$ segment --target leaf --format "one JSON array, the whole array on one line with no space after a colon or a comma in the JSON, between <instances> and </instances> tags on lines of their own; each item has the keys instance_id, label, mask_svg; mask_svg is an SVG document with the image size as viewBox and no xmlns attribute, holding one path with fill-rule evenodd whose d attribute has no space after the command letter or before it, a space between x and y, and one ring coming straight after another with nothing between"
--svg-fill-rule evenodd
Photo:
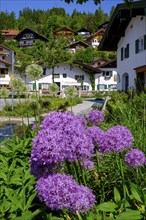
<instances>
[{"instance_id":1,"label":"leaf","mask_svg":"<svg viewBox=\"0 0 146 220\"><path fill-rule=\"evenodd\" d=\"M4 198L2 203L0 207L0 212L3 213L4 213L9 210L10 206L11 208L11 203L9 201L8 202L6 198Z\"/></svg>"},{"instance_id":2,"label":"leaf","mask_svg":"<svg viewBox=\"0 0 146 220\"><path fill-rule=\"evenodd\" d=\"M7 180L7 175L5 173L1 172L0 177L2 179L6 182Z\"/></svg>"},{"instance_id":3,"label":"leaf","mask_svg":"<svg viewBox=\"0 0 146 220\"><path fill-rule=\"evenodd\" d=\"M132 183L130 183L130 189L133 196L136 200L142 203L144 202L144 196L142 190L136 185Z\"/></svg>"},{"instance_id":4,"label":"leaf","mask_svg":"<svg viewBox=\"0 0 146 220\"><path fill-rule=\"evenodd\" d=\"M142 220L143 216L141 215L140 211L134 210L130 210L132 211L128 211L121 213L117 216L117 220L131 220L129 219L134 220Z\"/></svg>"},{"instance_id":5,"label":"leaf","mask_svg":"<svg viewBox=\"0 0 146 220\"><path fill-rule=\"evenodd\" d=\"M33 218L32 213L31 211L26 211L21 215L23 216L19 216L14 219L16 220L31 220Z\"/></svg>"},{"instance_id":6,"label":"leaf","mask_svg":"<svg viewBox=\"0 0 146 220\"><path fill-rule=\"evenodd\" d=\"M121 196L117 188L115 186L114 188L114 201L116 202L120 202L121 200Z\"/></svg>"},{"instance_id":7,"label":"leaf","mask_svg":"<svg viewBox=\"0 0 146 220\"><path fill-rule=\"evenodd\" d=\"M36 190L28 199L26 206L27 209L29 209L31 205L32 201L33 201L37 194Z\"/></svg>"},{"instance_id":8,"label":"leaf","mask_svg":"<svg viewBox=\"0 0 146 220\"><path fill-rule=\"evenodd\" d=\"M98 210L106 212L114 212L118 206L117 207L116 203L109 201L110 202L105 202L98 205L97 208Z\"/></svg>"}]
</instances>

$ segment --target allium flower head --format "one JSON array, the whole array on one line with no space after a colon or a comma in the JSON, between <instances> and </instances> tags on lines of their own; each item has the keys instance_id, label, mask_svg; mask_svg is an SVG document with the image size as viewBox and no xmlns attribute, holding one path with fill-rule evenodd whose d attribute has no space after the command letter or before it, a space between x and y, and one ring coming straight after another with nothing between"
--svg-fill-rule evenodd
<instances>
[{"instance_id":1,"label":"allium flower head","mask_svg":"<svg viewBox=\"0 0 146 220\"><path fill-rule=\"evenodd\" d=\"M75 124L73 125L85 129L86 125L86 121L84 117L82 116L76 116L72 114L74 113L67 111L69 112L52 112L50 115L46 116L44 120L42 121L41 126L42 129L50 129L54 130L58 129L57 130L65 128L68 126L72 125L70 124Z\"/></svg>"},{"instance_id":2,"label":"allium flower head","mask_svg":"<svg viewBox=\"0 0 146 220\"><path fill-rule=\"evenodd\" d=\"M96 144L94 145L98 144L98 140L100 140L102 134L104 134L104 131L100 128L96 126L93 126L86 129L86 134L90 136L92 140L93 144Z\"/></svg>"},{"instance_id":3,"label":"allium flower head","mask_svg":"<svg viewBox=\"0 0 146 220\"><path fill-rule=\"evenodd\" d=\"M25 71L27 76L32 80L36 80L40 78L42 76L43 72L43 70L41 66L37 64L31 64L27 66Z\"/></svg>"},{"instance_id":4,"label":"allium flower head","mask_svg":"<svg viewBox=\"0 0 146 220\"><path fill-rule=\"evenodd\" d=\"M146 158L144 154L141 150L137 149L133 149L128 152L127 153L125 157L125 161L128 165L129 166L135 168L137 168L146 164Z\"/></svg>"},{"instance_id":5,"label":"allium flower head","mask_svg":"<svg viewBox=\"0 0 146 220\"><path fill-rule=\"evenodd\" d=\"M126 148L128 148L132 146L133 142L133 137L131 133L127 127L121 126L115 126L109 129L104 133L100 136L100 138L98 142L99 151L104 153L115 152L121 152Z\"/></svg>"},{"instance_id":6,"label":"allium flower head","mask_svg":"<svg viewBox=\"0 0 146 220\"><path fill-rule=\"evenodd\" d=\"M104 113L101 111L97 110L93 110L89 112L88 116L88 120L93 124L99 124L104 121Z\"/></svg>"},{"instance_id":7,"label":"allium flower head","mask_svg":"<svg viewBox=\"0 0 146 220\"><path fill-rule=\"evenodd\" d=\"M42 202L46 202L45 203L49 208L53 210L68 209L73 212L85 212L90 209L93 208L95 201L95 197L90 189L84 186L80 185L78 185L72 177L64 174L65 175L59 174L55 174L53 175L45 176L41 178L37 181L36 189L38 193L38 196Z\"/></svg>"},{"instance_id":8,"label":"allium flower head","mask_svg":"<svg viewBox=\"0 0 146 220\"><path fill-rule=\"evenodd\" d=\"M58 112L57 113L53 113L42 122L42 130L40 130L36 136L33 141L33 145L31 154L30 165L32 169L33 165L36 163L38 167L47 166L51 166L55 163L60 163L66 160L72 162L77 160L81 161L85 159L90 158L90 156L93 152L94 148L91 137L85 133L85 122L82 117L76 117L70 113Z\"/></svg>"}]
</instances>

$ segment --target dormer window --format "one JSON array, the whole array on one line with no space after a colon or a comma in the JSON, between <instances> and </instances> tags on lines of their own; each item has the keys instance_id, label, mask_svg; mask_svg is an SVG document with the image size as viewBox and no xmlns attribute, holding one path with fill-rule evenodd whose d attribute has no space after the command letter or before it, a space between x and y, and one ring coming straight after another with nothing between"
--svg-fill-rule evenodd
<instances>
[{"instance_id":1,"label":"dormer window","mask_svg":"<svg viewBox=\"0 0 146 220\"><path fill-rule=\"evenodd\" d=\"M106 77L111 77L112 75L112 71L103 71L103 76Z\"/></svg>"}]
</instances>

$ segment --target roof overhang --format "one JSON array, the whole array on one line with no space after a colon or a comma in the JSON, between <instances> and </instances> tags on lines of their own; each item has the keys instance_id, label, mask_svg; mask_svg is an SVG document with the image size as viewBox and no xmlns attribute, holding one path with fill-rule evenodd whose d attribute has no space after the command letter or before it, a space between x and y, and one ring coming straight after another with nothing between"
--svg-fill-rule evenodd
<instances>
[{"instance_id":1,"label":"roof overhang","mask_svg":"<svg viewBox=\"0 0 146 220\"><path fill-rule=\"evenodd\" d=\"M139 73L144 72L146 75L146 65L143 66L141 66L133 69L137 72L135 73Z\"/></svg>"},{"instance_id":2,"label":"roof overhang","mask_svg":"<svg viewBox=\"0 0 146 220\"><path fill-rule=\"evenodd\" d=\"M121 37L123 37L125 33L125 31L129 23L133 17L140 16L146 16L146 0L144 0L140 1L132 2L129 6L125 4L118 4L116 8L115 9L108 26L104 34L99 46L98 45L99 50L108 51L116 51L118 43Z\"/></svg>"}]
</instances>

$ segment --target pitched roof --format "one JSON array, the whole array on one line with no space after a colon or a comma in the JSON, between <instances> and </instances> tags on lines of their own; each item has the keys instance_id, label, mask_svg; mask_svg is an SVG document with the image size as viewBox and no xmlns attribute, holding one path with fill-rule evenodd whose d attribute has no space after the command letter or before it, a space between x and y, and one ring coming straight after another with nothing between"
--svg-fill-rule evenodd
<instances>
[{"instance_id":1,"label":"pitched roof","mask_svg":"<svg viewBox=\"0 0 146 220\"><path fill-rule=\"evenodd\" d=\"M112 51L116 51L117 49L117 45L121 37L124 36L125 31L128 25L132 18L133 17L138 16L136 15L146 16L146 0L144 0L140 1L132 2L128 7L125 3L123 4L118 4L115 9L108 26L99 45L99 50Z\"/></svg>"},{"instance_id":2,"label":"pitched roof","mask_svg":"<svg viewBox=\"0 0 146 220\"><path fill-rule=\"evenodd\" d=\"M102 63L99 67L98 65L99 70L101 68L117 68L117 60L115 59L113 60L112 60L103 64Z\"/></svg>"},{"instance_id":3,"label":"pitched roof","mask_svg":"<svg viewBox=\"0 0 146 220\"><path fill-rule=\"evenodd\" d=\"M18 30L2 30L2 35L5 36L14 36L18 35L20 31Z\"/></svg>"},{"instance_id":4,"label":"pitched roof","mask_svg":"<svg viewBox=\"0 0 146 220\"><path fill-rule=\"evenodd\" d=\"M101 29L97 31L97 32L93 34L88 38L85 40L85 42L89 42L90 41L97 36L101 34L103 35L105 31L105 30L106 29L102 28Z\"/></svg>"},{"instance_id":5,"label":"pitched roof","mask_svg":"<svg viewBox=\"0 0 146 220\"><path fill-rule=\"evenodd\" d=\"M94 74L99 73L101 72L98 67L93 67L89 64L86 64L80 61L77 60L73 62L76 64L77 64L82 67L87 71Z\"/></svg>"},{"instance_id":6,"label":"pitched roof","mask_svg":"<svg viewBox=\"0 0 146 220\"><path fill-rule=\"evenodd\" d=\"M47 43L48 39L47 38L39 34L35 31L33 31L33 30L29 28L26 28L20 32L15 38L17 40L22 39L20 38L24 35L23 34L30 32L28 33L32 33L36 36L35 37L43 41L46 41Z\"/></svg>"},{"instance_id":7,"label":"pitched roof","mask_svg":"<svg viewBox=\"0 0 146 220\"><path fill-rule=\"evenodd\" d=\"M61 27L63 28L60 28L54 31L54 33L61 31L67 31L65 30L69 31L73 33L75 33L75 31L70 28L66 27Z\"/></svg>"},{"instance_id":8,"label":"pitched roof","mask_svg":"<svg viewBox=\"0 0 146 220\"><path fill-rule=\"evenodd\" d=\"M1 44L0 45L0 49L1 47L6 49L10 51L15 51Z\"/></svg>"},{"instance_id":9,"label":"pitched roof","mask_svg":"<svg viewBox=\"0 0 146 220\"><path fill-rule=\"evenodd\" d=\"M109 21L107 21L98 26L98 30L102 28L105 28L103 29L107 28L107 27L109 23Z\"/></svg>"},{"instance_id":10,"label":"pitched roof","mask_svg":"<svg viewBox=\"0 0 146 220\"><path fill-rule=\"evenodd\" d=\"M90 32L91 34L91 31L86 28L81 28L76 31L78 32Z\"/></svg>"},{"instance_id":11,"label":"pitched roof","mask_svg":"<svg viewBox=\"0 0 146 220\"><path fill-rule=\"evenodd\" d=\"M79 45L82 46L86 47L86 48L90 46L82 41L77 41L75 42L74 42L64 48L74 48L74 47Z\"/></svg>"},{"instance_id":12,"label":"pitched roof","mask_svg":"<svg viewBox=\"0 0 146 220\"><path fill-rule=\"evenodd\" d=\"M3 60L0 60L0 62L5 64L9 66L10 66L12 65L8 62Z\"/></svg>"},{"instance_id":13,"label":"pitched roof","mask_svg":"<svg viewBox=\"0 0 146 220\"><path fill-rule=\"evenodd\" d=\"M97 63L101 61L104 61L106 64L109 60L106 58L102 57L97 59L93 61L92 61L91 65L95 65L93 64Z\"/></svg>"}]
</instances>

